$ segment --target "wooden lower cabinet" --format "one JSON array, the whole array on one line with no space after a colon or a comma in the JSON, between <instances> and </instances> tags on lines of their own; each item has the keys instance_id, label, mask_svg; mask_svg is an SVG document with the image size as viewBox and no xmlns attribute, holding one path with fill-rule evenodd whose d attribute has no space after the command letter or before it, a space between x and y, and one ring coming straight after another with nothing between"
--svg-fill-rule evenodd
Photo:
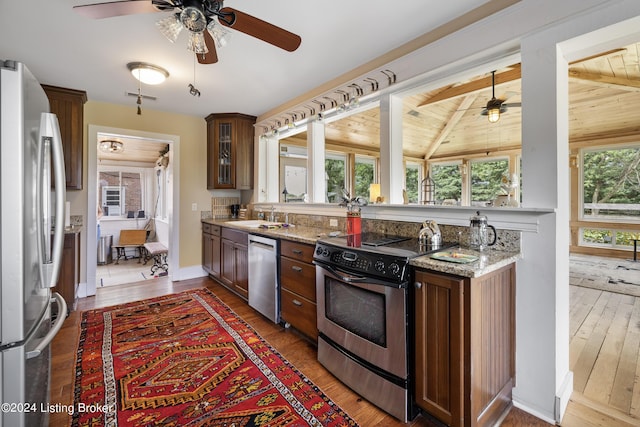
<instances>
[{"instance_id":1,"label":"wooden lower cabinet","mask_svg":"<svg viewBox=\"0 0 640 427\"><path fill-rule=\"evenodd\" d=\"M493 425L511 405L511 391L515 384L515 263L477 278L465 278L417 269L415 276L415 385L416 403L425 411L449 426L464 426L469 427Z\"/></svg>"},{"instance_id":2,"label":"wooden lower cabinet","mask_svg":"<svg viewBox=\"0 0 640 427\"><path fill-rule=\"evenodd\" d=\"M220 264L221 260L220 255L221 250L220 245L221 238L220 237L220 226L206 223L202 223L203 230L202 233L202 264L205 271L213 277L218 278L220 277Z\"/></svg>"},{"instance_id":3,"label":"wooden lower cabinet","mask_svg":"<svg viewBox=\"0 0 640 427\"><path fill-rule=\"evenodd\" d=\"M80 232L73 232L71 233L65 233L64 238L62 257L60 270L58 280L55 287L52 288L52 292L58 292L64 299L67 305L67 314L75 309L76 298L77 294L77 288L79 284L80 268Z\"/></svg>"},{"instance_id":4,"label":"wooden lower cabinet","mask_svg":"<svg viewBox=\"0 0 640 427\"><path fill-rule=\"evenodd\" d=\"M229 289L238 294L246 300L248 300L248 233L233 229L222 227L220 246L220 281Z\"/></svg>"},{"instance_id":5,"label":"wooden lower cabinet","mask_svg":"<svg viewBox=\"0 0 640 427\"><path fill-rule=\"evenodd\" d=\"M318 337L317 324L315 274L315 267L312 263L314 250L314 246L282 239L281 244L280 271L281 279L281 319L316 342Z\"/></svg>"}]
</instances>

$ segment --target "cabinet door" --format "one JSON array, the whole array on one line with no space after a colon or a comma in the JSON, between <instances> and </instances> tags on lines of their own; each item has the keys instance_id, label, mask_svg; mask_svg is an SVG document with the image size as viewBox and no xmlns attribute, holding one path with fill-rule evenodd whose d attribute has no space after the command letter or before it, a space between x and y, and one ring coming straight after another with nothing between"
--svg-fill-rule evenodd
<instances>
[{"instance_id":1,"label":"cabinet door","mask_svg":"<svg viewBox=\"0 0 640 427\"><path fill-rule=\"evenodd\" d=\"M86 92L45 85L42 86L49 99L51 112L56 114L59 123L63 147L64 160L66 177L66 188L70 190L82 190L83 186L83 112L84 104L87 99Z\"/></svg>"},{"instance_id":2,"label":"cabinet door","mask_svg":"<svg viewBox=\"0 0 640 427\"><path fill-rule=\"evenodd\" d=\"M248 299L248 246L235 243L235 275L234 288L238 293Z\"/></svg>"},{"instance_id":3,"label":"cabinet door","mask_svg":"<svg viewBox=\"0 0 640 427\"><path fill-rule=\"evenodd\" d=\"M234 134L235 125L233 120L217 120L214 129L214 157L215 161L214 172L214 188L225 189L231 189L235 188L235 144L233 144L235 133Z\"/></svg>"},{"instance_id":4,"label":"cabinet door","mask_svg":"<svg viewBox=\"0 0 640 427\"><path fill-rule=\"evenodd\" d=\"M235 253L234 242L227 239L221 239L221 243L220 246L221 250L220 263L220 278L223 283L230 287L234 285L233 284L235 279Z\"/></svg>"},{"instance_id":5,"label":"cabinet door","mask_svg":"<svg viewBox=\"0 0 640 427\"><path fill-rule=\"evenodd\" d=\"M212 273L212 236L207 233L202 233L202 264L205 271L210 274Z\"/></svg>"},{"instance_id":6,"label":"cabinet door","mask_svg":"<svg viewBox=\"0 0 640 427\"><path fill-rule=\"evenodd\" d=\"M242 190L248 190L253 188L253 163L254 152L253 148L254 144L254 126L255 120L248 118L236 120L235 137L236 137L235 158L236 177L235 188Z\"/></svg>"},{"instance_id":7,"label":"cabinet door","mask_svg":"<svg viewBox=\"0 0 640 427\"><path fill-rule=\"evenodd\" d=\"M218 279L220 277L221 269L221 237L213 235L211 237L211 269L210 274Z\"/></svg>"},{"instance_id":8,"label":"cabinet door","mask_svg":"<svg viewBox=\"0 0 640 427\"><path fill-rule=\"evenodd\" d=\"M464 361L463 356L464 340L463 327L464 309L463 298L464 280L421 271L416 271L415 295L416 389L416 401L419 406L449 426L455 427L463 425Z\"/></svg>"},{"instance_id":9,"label":"cabinet door","mask_svg":"<svg viewBox=\"0 0 640 427\"><path fill-rule=\"evenodd\" d=\"M61 266L58 279L56 286L52 288L52 292L58 292L64 298L67 305L67 314L75 309L76 292L76 288L79 282L79 278L78 271L79 263L78 259L79 255L79 233L66 233L64 239Z\"/></svg>"}]
</instances>

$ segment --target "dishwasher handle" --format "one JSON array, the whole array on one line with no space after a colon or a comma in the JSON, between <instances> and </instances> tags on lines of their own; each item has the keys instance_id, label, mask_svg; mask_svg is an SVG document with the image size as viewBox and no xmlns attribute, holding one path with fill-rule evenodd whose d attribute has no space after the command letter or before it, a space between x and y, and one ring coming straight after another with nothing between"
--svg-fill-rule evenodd
<instances>
[{"instance_id":1,"label":"dishwasher handle","mask_svg":"<svg viewBox=\"0 0 640 427\"><path fill-rule=\"evenodd\" d=\"M268 244L260 242L254 241L250 241L249 244L250 246L272 251L275 250L275 246L273 245Z\"/></svg>"}]
</instances>

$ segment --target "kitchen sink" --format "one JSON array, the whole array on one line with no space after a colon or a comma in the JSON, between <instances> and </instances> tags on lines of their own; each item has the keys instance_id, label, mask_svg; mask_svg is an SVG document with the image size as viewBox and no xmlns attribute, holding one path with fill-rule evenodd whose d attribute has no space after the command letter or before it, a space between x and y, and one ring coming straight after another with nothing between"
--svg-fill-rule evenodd
<instances>
[{"instance_id":1,"label":"kitchen sink","mask_svg":"<svg viewBox=\"0 0 640 427\"><path fill-rule=\"evenodd\" d=\"M279 228L285 226L289 226L288 224L277 222L272 222L264 220L238 220L234 221L227 221L227 223L239 226L250 228Z\"/></svg>"}]
</instances>

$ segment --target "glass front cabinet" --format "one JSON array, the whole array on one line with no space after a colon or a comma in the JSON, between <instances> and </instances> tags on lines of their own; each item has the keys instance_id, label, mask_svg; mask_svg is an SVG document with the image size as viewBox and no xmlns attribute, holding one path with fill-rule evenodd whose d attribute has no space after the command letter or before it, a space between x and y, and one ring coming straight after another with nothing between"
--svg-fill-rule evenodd
<instances>
[{"instance_id":1,"label":"glass front cabinet","mask_svg":"<svg viewBox=\"0 0 640 427\"><path fill-rule=\"evenodd\" d=\"M206 117L207 125L207 189L251 189L253 184L253 160L254 126L256 117L238 113L223 113L219 114L211 114Z\"/></svg>"}]
</instances>

